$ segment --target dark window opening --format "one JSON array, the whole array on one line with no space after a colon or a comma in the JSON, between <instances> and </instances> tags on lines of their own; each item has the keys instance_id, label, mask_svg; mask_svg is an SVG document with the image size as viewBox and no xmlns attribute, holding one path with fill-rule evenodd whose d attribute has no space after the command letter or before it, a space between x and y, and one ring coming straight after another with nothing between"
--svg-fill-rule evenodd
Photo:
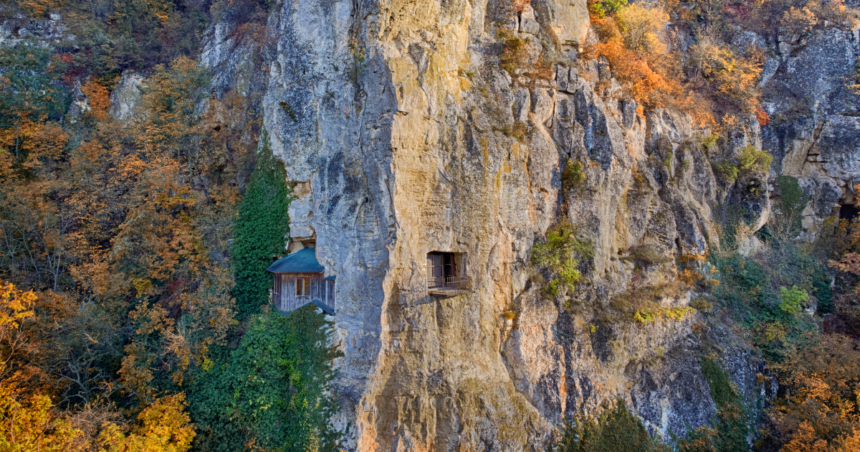
<instances>
[{"instance_id":1,"label":"dark window opening","mask_svg":"<svg viewBox=\"0 0 860 452\"><path fill-rule=\"evenodd\" d=\"M427 254L427 289L465 290L469 290L469 281L465 271L465 255L461 253L437 252L431 252Z\"/></svg>"},{"instance_id":2,"label":"dark window opening","mask_svg":"<svg viewBox=\"0 0 860 452\"><path fill-rule=\"evenodd\" d=\"M301 297L310 296L310 280L306 278L296 278L296 296Z\"/></svg>"},{"instance_id":3,"label":"dark window opening","mask_svg":"<svg viewBox=\"0 0 860 452\"><path fill-rule=\"evenodd\" d=\"M434 287L443 285L445 279L456 275L456 263L453 253L442 253L435 252L427 254L427 268L428 286Z\"/></svg>"}]
</instances>

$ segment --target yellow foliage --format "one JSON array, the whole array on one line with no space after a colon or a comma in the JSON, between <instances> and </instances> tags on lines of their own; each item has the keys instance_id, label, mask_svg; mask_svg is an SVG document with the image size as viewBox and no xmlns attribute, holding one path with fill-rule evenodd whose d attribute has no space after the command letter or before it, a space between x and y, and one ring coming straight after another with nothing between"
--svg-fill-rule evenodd
<instances>
[{"instance_id":1,"label":"yellow foliage","mask_svg":"<svg viewBox=\"0 0 860 452\"><path fill-rule=\"evenodd\" d=\"M33 291L24 292L19 290L11 283L0 283L0 336L4 330L17 329L20 325L21 321L34 315L32 308L37 298Z\"/></svg>"},{"instance_id":2,"label":"yellow foliage","mask_svg":"<svg viewBox=\"0 0 860 452\"><path fill-rule=\"evenodd\" d=\"M160 398L141 412L138 416L138 425L132 428L130 432L125 432L119 427L113 424L105 425L98 438L100 452L148 452L152 451L167 452L184 452L190 449L196 433L188 415L185 411L185 397L183 393Z\"/></svg>"},{"instance_id":3,"label":"yellow foliage","mask_svg":"<svg viewBox=\"0 0 860 452\"><path fill-rule=\"evenodd\" d=\"M777 340L784 341L786 337L787 332L785 326L781 323L778 320L765 326L765 341L770 342Z\"/></svg>"},{"instance_id":4,"label":"yellow foliage","mask_svg":"<svg viewBox=\"0 0 860 452\"><path fill-rule=\"evenodd\" d=\"M706 38L690 48L690 56L689 63L694 70L694 78L698 77L711 83L716 93L718 99L727 101L745 112L752 113L757 111L758 103L758 91L756 84L762 68L762 59L760 55L752 55L742 58L737 55L729 48L709 38Z\"/></svg>"},{"instance_id":5,"label":"yellow foliage","mask_svg":"<svg viewBox=\"0 0 860 452\"><path fill-rule=\"evenodd\" d=\"M669 16L661 7L647 7L640 3L635 3L619 10L615 17L626 48L634 51L643 53L648 57L653 58L665 55L667 49L660 38L663 30L669 20Z\"/></svg>"},{"instance_id":6,"label":"yellow foliage","mask_svg":"<svg viewBox=\"0 0 860 452\"><path fill-rule=\"evenodd\" d=\"M636 311L633 319L645 325L653 323L659 320L673 320L678 321L683 319L688 316L696 313L695 309L687 306L670 308L660 307L652 310L640 311Z\"/></svg>"},{"instance_id":7,"label":"yellow foliage","mask_svg":"<svg viewBox=\"0 0 860 452\"><path fill-rule=\"evenodd\" d=\"M784 13L779 25L786 31L791 34L800 35L809 31L815 26L817 19L815 15L808 5L796 8L793 6Z\"/></svg>"},{"instance_id":8,"label":"yellow foliage","mask_svg":"<svg viewBox=\"0 0 860 452\"><path fill-rule=\"evenodd\" d=\"M24 292L19 290L11 283L0 282L0 378L6 377L6 374L12 372L7 367L11 359L23 345L22 334L19 330L21 323L25 320L34 316L33 306L37 300L36 294L32 291Z\"/></svg>"},{"instance_id":9,"label":"yellow foliage","mask_svg":"<svg viewBox=\"0 0 860 452\"><path fill-rule=\"evenodd\" d=\"M67 420L55 418L51 411L51 401L49 397L42 395L34 395L25 401L19 401L17 391L14 385L4 381L0 386L0 417L3 421L0 425L0 450L11 452L29 452L33 451L58 452L69 452L86 450L78 439L83 435L81 431L73 428Z\"/></svg>"}]
</instances>

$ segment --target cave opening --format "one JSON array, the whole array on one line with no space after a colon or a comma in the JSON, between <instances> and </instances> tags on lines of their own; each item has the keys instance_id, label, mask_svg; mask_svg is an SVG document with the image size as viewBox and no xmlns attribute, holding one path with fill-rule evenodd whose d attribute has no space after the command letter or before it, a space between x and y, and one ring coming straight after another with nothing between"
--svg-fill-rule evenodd
<instances>
[{"instance_id":1,"label":"cave opening","mask_svg":"<svg viewBox=\"0 0 860 452\"><path fill-rule=\"evenodd\" d=\"M860 207L850 204L844 204L840 206L839 213L839 218L844 219L849 221L853 221L860 216Z\"/></svg>"}]
</instances>

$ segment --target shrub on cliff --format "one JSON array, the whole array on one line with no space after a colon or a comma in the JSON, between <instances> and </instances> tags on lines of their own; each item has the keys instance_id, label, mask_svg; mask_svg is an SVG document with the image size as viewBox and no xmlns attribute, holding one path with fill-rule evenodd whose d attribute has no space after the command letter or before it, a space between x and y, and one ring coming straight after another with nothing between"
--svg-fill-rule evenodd
<instances>
[{"instance_id":1,"label":"shrub on cliff","mask_svg":"<svg viewBox=\"0 0 860 452\"><path fill-rule=\"evenodd\" d=\"M561 177L562 188L565 190L572 190L581 187L585 181L585 175L583 172L583 165L579 160L575 160L571 158L566 163L562 172Z\"/></svg>"},{"instance_id":2,"label":"shrub on cliff","mask_svg":"<svg viewBox=\"0 0 860 452\"><path fill-rule=\"evenodd\" d=\"M628 410L623 401L619 400L613 406L605 406L603 412L596 418L580 416L567 424L561 440L551 449L556 452L668 452L672 450L657 438L652 438L640 420Z\"/></svg>"},{"instance_id":3,"label":"shrub on cliff","mask_svg":"<svg viewBox=\"0 0 860 452\"><path fill-rule=\"evenodd\" d=\"M591 15L594 29L600 40L597 44L588 46L584 54L585 58L605 58L609 63L613 76L618 80L631 96L647 108L666 107L671 106L681 108L691 112L698 121L705 121L697 106L687 98L675 58L669 53L661 39L670 16L659 6L645 6L637 3L626 7L616 9L612 15L602 18L598 15Z\"/></svg>"},{"instance_id":4,"label":"shrub on cliff","mask_svg":"<svg viewBox=\"0 0 860 452\"><path fill-rule=\"evenodd\" d=\"M699 87L700 91L725 110L753 113L760 110L758 98L760 93L757 84L764 60L763 53L756 48L751 46L745 54L738 54L732 48L706 36L698 43L691 46L686 64L690 83Z\"/></svg>"},{"instance_id":5,"label":"shrub on cliff","mask_svg":"<svg viewBox=\"0 0 860 452\"><path fill-rule=\"evenodd\" d=\"M599 18L604 18L607 14L618 10L627 6L628 2L627 0L589 0L588 5L589 11L595 16Z\"/></svg>"},{"instance_id":6,"label":"shrub on cliff","mask_svg":"<svg viewBox=\"0 0 860 452\"><path fill-rule=\"evenodd\" d=\"M549 282L548 292L553 295L558 294L559 284L565 284L571 292L581 277L579 267L581 258L590 259L593 255L593 250L590 244L578 239L574 228L568 221L564 220L548 230L545 240L536 242L532 249L532 261L534 265L548 269L555 277Z\"/></svg>"},{"instance_id":7,"label":"shrub on cliff","mask_svg":"<svg viewBox=\"0 0 860 452\"><path fill-rule=\"evenodd\" d=\"M273 156L266 132L262 137L262 145L258 153L255 170L252 174L240 206L233 232L233 243L231 251L231 264L235 281L234 294L240 319L245 318L250 314L259 312L260 306L268 302L269 294L273 279L266 269L276 257L285 254L285 242L289 232L288 210L291 192L286 183L286 173L282 163Z\"/></svg>"}]
</instances>

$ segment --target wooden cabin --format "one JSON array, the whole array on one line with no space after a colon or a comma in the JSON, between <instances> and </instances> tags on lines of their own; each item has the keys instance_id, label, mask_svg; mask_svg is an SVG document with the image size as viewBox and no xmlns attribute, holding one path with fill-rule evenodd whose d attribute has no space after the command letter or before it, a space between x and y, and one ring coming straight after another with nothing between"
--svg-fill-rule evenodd
<instances>
[{"instance_id":1,"label":"wooden cabin","mask_svg":"<svg viewBox=\"0 0 860 452\"><path fill-rule=\"evenodd\" d=\"M266 269L274 274L273 297L273 305L282 312L289 313L312 302L329 315L334 314L335 303L334 298L335 280L334 276L324 277L325 268L317 262L315 255L315 248L305 248L276 261Z\"/></svg>"}]
</instances>

